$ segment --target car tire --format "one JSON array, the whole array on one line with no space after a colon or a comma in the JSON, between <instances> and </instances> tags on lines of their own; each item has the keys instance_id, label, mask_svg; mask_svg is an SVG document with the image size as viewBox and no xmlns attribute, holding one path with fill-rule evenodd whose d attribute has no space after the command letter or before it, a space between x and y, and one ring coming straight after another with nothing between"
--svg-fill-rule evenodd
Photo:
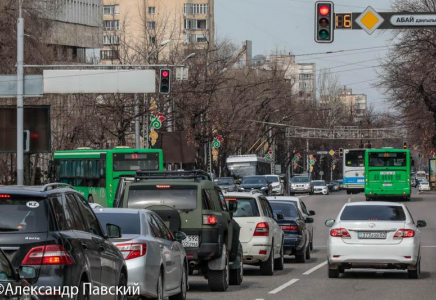
<instances>
[{"instance_id":1,"label":"car tire","mask_svg":"<svg viewBox=\"0 0 436 300\"><path fill-rule=\"evenodd\" d=\"M297 264L298 263L305 263L306 261L306 250L307 252L306 248L304 248L298 252L297 253L295 256Z\"/></svg>"},{"instance_id":2,"label":"car tire","mask_svg":"<svg viewBox=\"0 0 436 300\"><path fill-rule=\"evenodd\" d=\"M306 251L305 256L306 260L310 260L311 258L310 248L310 244L309 244L306 249Z\"/></svg>"},{"instance_id":3,"label":"car tire","mask_svg":"<svg viewBox=\"0 0 436 300\"><path fill-rule=\"evenodd\" d=\"M79 285L79 289L76 300L90 300L90 291L88 290L85 291L86 288L85 283L86 283L85 281L81 281Z\"/></svg>"},{"instance_id":4,"label":"car tire","mask_svg":"<svg viewBox=\"0 0 436 300\"><path fill-rule=\"evenodd\" d=\"M284 270L284 242L282 242L281 247L280 253L280 257L275 259L274 264L274 270Z\"/></svg>"},{"instance_id":5,"label":"car tire","mask_svg":"<svg viewBox=\"0 0 436 300\"><path fill-rule=\"evenodd\" d=\"M127 279L125 274L123 273L120 274L120 275L118 287L123 287L127 288ZM128 296L129 295L127 295L120 293L117 298L117 300L127 300Z\"/></svg>"},{"instance_id":6,"label":"car tire","mask_svg":"<svg viewBox=\"0 0 436 300\"><path fill-rule=\"evenodd\" d=\"M162 272L161 270L160 272L157 283L157 296L154 298L151 299L156 300L163 300L164 298L164 294L163 287L164 286Z\"/></svg>"},{"instance_id":7,"label":"car tire","mask_svg":"<svg viewBox=\"0 0 436 300\"><path fill-rule=\"evenodd\" d=\"M231 269L230 272L230 277L229 281L230 285L241 285L243 281L243 272L244 274L243 265L243 252L241 244L239 253L240 259L240 264L238 268L236 269Z\"/></svg>"},{"instance_id":8,"label":"car tire","mask_svg":"<svg viewBox=\"0 0 436 300\"><path fill-rule=\"evenodd\" d=\"M169 300L185 300L186 298L188 287L188 283L187 266L184 266L181 280L180 291L181 289L180 293L177 294L172 296L169 296Z\"/></svg>"},{"instance_id":9,"label":"car tire","mask_svg":"<svg viewBox=\"0 0 436 300\"><path fill-rule=\"evenodd\" d=\"M328 278L339 278L340 272L339 268L335 269L333 269L329 267L328 270Z\"/></svg>"},{"instance_id":10,"label":"car tire","mask_svg":"<svg viewBox=\"0 0 436 300\"><path fill-rule=\"evenodd\" d=\"M227 290L229 286L229 276L230 278L229 271L229 262L228 253L229 252L225 251L226 258L226 264L224 269L222 270L208 270L208 285L210 290L212 291L223 292Z\"/></svg>"},{"instance_id":11,"label":"car tire","mask_svg":"<svg viewBox=\"0 0 436 300\"><path fill-rule=\"evenodd\" d=\"M419 279L419 277L421 270L420 261L420 257L416 265L416 268L413 270L408 270L408 278L411 279Z\"/></svg>"},{"instance_id":12,"label":"car tire","mask_svg":"<svg viewBox=\"0 0 436 300\"><path fill-rule=\"evenodd\" d=\"M274 273L274 251L273 246L270 251L270 255L268 259L264 262L260 262L260 271L261 275L263 275L272 276Z\"/></svg>"}]
</instances>

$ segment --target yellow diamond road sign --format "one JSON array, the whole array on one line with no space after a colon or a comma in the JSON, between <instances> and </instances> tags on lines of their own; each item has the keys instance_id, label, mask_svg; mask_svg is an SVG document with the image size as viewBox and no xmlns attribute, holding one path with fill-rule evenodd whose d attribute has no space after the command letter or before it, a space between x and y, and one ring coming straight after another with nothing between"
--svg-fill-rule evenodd
<instances>
[{"instance_id":1,"label":"yellow diamond road sign","mask_svg":"<svg viewBox=\"0 0 436 300\"><path fill-rule=\"evenodd\" d=\"M373 8L369 6L356 20L356 22L363 30L369 34L372 34L384 21L384 20Z\"/></svg>"},{"instance_id":2,"label":"yellow diamond road sign","mask_svg":"<svg viewBox=\"0 0 436 300\"><path fill-rule=\"evenodd\" d=\"M335 152L334 150L330 150L329 153L331 156L334 156Z\"/></svg>"}]
</instances>

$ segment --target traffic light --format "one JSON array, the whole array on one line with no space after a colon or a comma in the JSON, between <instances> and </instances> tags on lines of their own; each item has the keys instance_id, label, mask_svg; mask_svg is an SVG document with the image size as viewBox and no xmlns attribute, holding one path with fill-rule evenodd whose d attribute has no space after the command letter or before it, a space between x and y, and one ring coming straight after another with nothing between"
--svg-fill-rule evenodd
<instances>
[{"instance_id":1,"label":"traffic light","mask_svg":"<svg viewBox=\"0 0 436 300\"><path fill-rule=\"evenodd\" d=\"M332 43L334 39L334 6L333 2L329 1L319 1L315 3L315 41L318 43Z\"/></svg>"},{"instance_id":2,"label":"traffic light","mask_svg":"<svg viewBox=\"0 0 436 300\"><path fill-rule=\"evenodd\" d=\"M409 148L407 146L407 142L404 142L403 144L403 148L405 149Z\"/></svg>"},{"instance_id":3,"label":"traffic light","mask_svg":"<svg viewBox=\"0 0 436 300\"><path fill-rule=\"evenodd\" d=\"M169 69L161 69L160 72L159 88L159 92L162 94L168 94L170 93L171 83L171 70Z\"/></svg>"},{"instance_id":4,"label":"traffic light","mask_svg":"<svg viewBox=\"0 0 436 300\"><path fill-rule=\"evenodd\" d=\"M340 148L339 151L339 157L343 157L343 148Z\"/></svg>"}]
</instances>

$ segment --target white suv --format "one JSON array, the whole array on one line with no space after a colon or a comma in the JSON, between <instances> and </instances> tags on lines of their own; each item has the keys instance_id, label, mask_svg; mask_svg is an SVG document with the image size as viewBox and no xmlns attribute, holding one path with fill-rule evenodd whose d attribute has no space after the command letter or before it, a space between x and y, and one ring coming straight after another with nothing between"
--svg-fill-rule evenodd
<instances>
[{"instance_id":1,"label":"white suv","mask_svg":"<svg viewBox=\"0 0 436 300\"><path fill-rule=\"evenodd\" d=\"M262 275L273 275L274 270L283 270L284 266L284 252L283 248L284 234L277 222L276 219L284 219L284 216L280 214L274 216L273 211L269 203L263 194L259 193L226 193L225 197L227 201L238 201L237 211L233 214L234 220L241 226L240 235L240 239L243 249L243 263L246 264L260 265L260 270Z\"/></svg>"}]
</instances>

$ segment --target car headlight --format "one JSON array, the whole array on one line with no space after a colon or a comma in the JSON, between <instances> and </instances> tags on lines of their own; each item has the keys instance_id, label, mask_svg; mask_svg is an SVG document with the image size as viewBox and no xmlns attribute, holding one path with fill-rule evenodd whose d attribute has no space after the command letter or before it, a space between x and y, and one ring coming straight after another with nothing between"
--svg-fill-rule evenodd
<instances>
[{"instance_id":1,"label":"car headlight","mask_svg":"<svg viewBox=\"0 0 436 300\"><path fill-rule=\"evenodd\" d=\"M309 188L310 186L311 185L307 184L306 183L305 188Z\"/></svg>"},{"instance_id":2,"label":"car headlight","mask_svg":"<svg viewBox=\"0 0 436 300\"><path fill-rule=\"evenodd\" d=\"M268 187L263 187L260 189L264 190L268 189Z\"/></svg>"}]
</instances>

